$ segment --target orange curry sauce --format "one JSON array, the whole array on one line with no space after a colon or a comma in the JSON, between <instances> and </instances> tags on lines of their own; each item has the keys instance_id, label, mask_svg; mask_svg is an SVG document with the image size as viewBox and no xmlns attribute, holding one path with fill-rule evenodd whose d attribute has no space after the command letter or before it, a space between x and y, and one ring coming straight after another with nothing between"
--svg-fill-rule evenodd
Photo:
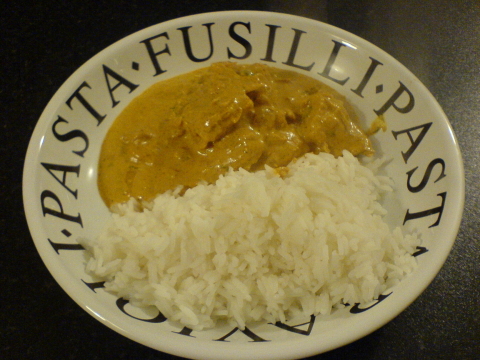
<instances>
[{"instance_id":1,"label":"orange curry sauce","mask_svg":"<svg viewBox=\"0 0 480 360\"><path fill-rule=\"evenodd\" d=\"M339 157L345 148L355 155L373 155L373 148L365 132L360 129L354 114L342 96L326 85L308 76L259 64L245 65L223 62L157 83L133 100L114 122L104 141L100 155L98 185L101 194L107 206L127 201L131 196L139 199L150 200L158 194L178 186L193 187L201 181L213 182L230 167L255 171L267 165L275 168L285 166L293 160L308 152L327 152Z\"/></svg>"}]
</instances>

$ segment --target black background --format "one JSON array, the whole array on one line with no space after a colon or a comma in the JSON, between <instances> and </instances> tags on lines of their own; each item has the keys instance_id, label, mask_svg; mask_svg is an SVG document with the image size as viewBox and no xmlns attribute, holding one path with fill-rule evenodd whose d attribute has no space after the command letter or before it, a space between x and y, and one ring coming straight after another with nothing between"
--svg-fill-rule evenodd
<instances>
[{"instance_id":1,"label":"black background","mask_svg":"<svg viewBox=\"0 0 480 360\"><path fill-rule=\"evenodd\" d=\"M55 282L40 259L29 234L23 211L21 189L22 168L28 142L36 122L47 103L62 83L83 63L109 45L132 33L154 24L186 15L219 10L266 10L300 15L332 24L362 37L383 49L409 68L432 92L448 116L456 134L464 157L467 195L464 216L458 237L450 255L436 279L418 299L393 321L366 337L342 348L314 357L318 359L480 359L480 270L480 184L480 2L443 0L389 1L346 0L342 1L286 1L156 1L47 1L32 2L5 2L0 5L1 47L0 109L1 113L0 145L2 160L0 171L1 205L0 269L1 273L0 304L1 359L180 359L140 345L103 326L74 303Z\"/></svg>"}]
</instances>

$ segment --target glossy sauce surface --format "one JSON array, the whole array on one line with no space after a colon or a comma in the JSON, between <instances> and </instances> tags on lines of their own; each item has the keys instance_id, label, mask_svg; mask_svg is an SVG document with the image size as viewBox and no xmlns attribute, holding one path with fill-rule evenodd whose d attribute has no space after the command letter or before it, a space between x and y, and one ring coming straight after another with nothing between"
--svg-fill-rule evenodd
<instances>
[{"instance_id":1,"label":"glossy sauce surface","mask_svg":"<svg viewBox=\"0 0 480 360\"><path fill-rule=\"evenodd\" d=\"M327 152L339 157L345 148L355 155L373 155L373 149L369 139L358 125L354 113L341 95L323 83L304 75L259 64L243 65L225 62L221 63L157 83L133 100L115 120L104 141L100 155L98 185L103 199L108 206L126 201L131 197L148 200L159 194L178 186L193 187L201 181L213 182L230 167L254 171L267 165L275 168L284 166L307 152Z\"/></svg>"}]
</instances>

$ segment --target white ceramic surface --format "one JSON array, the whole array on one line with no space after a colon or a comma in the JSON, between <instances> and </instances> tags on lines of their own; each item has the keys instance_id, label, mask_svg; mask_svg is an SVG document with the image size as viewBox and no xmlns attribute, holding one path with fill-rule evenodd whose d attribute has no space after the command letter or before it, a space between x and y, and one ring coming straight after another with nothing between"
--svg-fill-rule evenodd
<instances>
[{"instance_id":1,"label":"white ceramic surface","mask_svg":"<svg viewBox=\"0 0 480 360\"><path fill-rule=\"evenodd\" d=\"M44 262L59 284L80 306L103 324L136 341L162 351L189 358L228 359L286 359L306 357L344 345L366 335L385 324L407 307L431 282L442 266L454 242L462 215L464 196L464 173L458 145L447 118L433 97L417 78L388 54L362 39L342 30L313 20L277 13L237 11L203 14L174 20L147 28L117 42L94 57L74 73L56 93L41 116L32 136L25 163L23 183L25 212L34 242ZM143 310L136 309L107 293L84 272L84 251L77 245L76 238L96 236L109 214L99 195L96 184L97 164L101 143L111 123L128 102L155 82L220 61L258 62L307 74L326 83L345 95L358 111L365 128L382 112L389 130L373 136L378 156L385 155L392 159L385 170L397 183L395 195L385 201L390 225L402 225L406 231L418 231L424 240L417 256L419 268L381 301L372 302L367 311L355 313L353 305L326 317L308 318L287 328L273 324L254 324L243 332L227 326L201 332L190 331L163 319L155 309Z\"/></svg>"}]
</instances>

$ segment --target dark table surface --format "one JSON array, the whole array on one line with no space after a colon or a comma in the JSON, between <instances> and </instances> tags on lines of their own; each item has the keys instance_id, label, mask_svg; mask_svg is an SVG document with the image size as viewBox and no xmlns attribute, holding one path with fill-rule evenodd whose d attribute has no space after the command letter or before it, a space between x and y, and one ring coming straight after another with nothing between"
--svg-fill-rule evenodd
<instances>
[{"instance_id":1,"label":"dark table surface","mask_svg":"<svg viewBox=\"0 0 480 360\"><path fill-rule=\"evenodd\" d=\"M36 250L29 234L22 206L21 181L23 163L29 139L41 112L58 88L80 65L110 44L145 27L174 18L198 13L223 10L267 10L304 16L332 24L362 37L388 52L413 72L429 89L444 109L458 138L464 159L466 180L466 201L463 219L456 242L444 266L434 281L418 299L394 320L370 335L351 344L313 358L318 359L480 359L480 210L480 2L447 0L368 0L224 1L122 1L46 1L29 2L21 0L1 4L1 77L0 81L1 121L0 142L2 161L0 185L2 202L0 260L1 281L0 296L1 342L0 359L180 359L137 344L105 327L85 312L68 297L48 272Z\"/></svg>"}]
</instances>

